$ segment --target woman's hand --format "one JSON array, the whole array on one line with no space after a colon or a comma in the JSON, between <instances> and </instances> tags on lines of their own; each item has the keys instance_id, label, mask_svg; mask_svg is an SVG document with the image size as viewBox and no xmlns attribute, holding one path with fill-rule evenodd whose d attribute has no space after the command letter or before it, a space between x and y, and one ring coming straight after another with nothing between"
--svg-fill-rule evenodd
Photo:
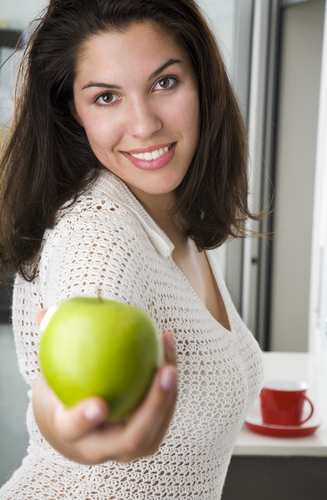
<instances>
[{"instance_id":1,"label":"woman's hand","mask_svg":"<svg viewBox=\"0 0 327 500\"><path fill-rule=\"evenodd\" d=\"M41 373L33 389L33 404L36 420L43 435L55 449L70 459L83 464L98 464L110 460L126 462L155 453L163 439L173 415L177 393L177 370L173 334L167 331L163 336L165 359L164 365L156 372L151 386L145 398L132 415L125 419L111 422L106 421L106 417L110 409L102 399L96 398L89 398L82 401L70 409L66 409L49 386ZM40 322L42 314L36 319Z\"/></svg>"}]
</instances>

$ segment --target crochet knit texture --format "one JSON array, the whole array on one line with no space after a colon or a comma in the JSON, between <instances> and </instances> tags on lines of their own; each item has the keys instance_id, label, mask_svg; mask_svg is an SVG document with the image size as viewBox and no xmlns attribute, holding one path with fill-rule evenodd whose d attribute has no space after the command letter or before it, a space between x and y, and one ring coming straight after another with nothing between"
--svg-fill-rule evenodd
<instances>
[{"instance_id":1,"label":"crochet knit texture","mask_svg":"<svg viewBox=\"0 0 327 500\"><path fill-rule=\"evenodd\" d=\"M0 498L7 500L54 500L63 499L108 500L189 499L216 500L220 498L228 466L236 439L250 406L258 395L263 381L262 354L255 339L242 322L230 298L213 253L208 251L207 256L224 301L231 329L227 330L216 321L202 303L189 283L172 259L173 245L142 207L123 182L108 171L103 171L95 183L71 205L67 204L59 213L55 227L46 231L35 280L30 283L17 276L15 285L13 309L13 324L20 370L24 378L31 388L29 396L40 371L38 360L38 328L35 322L35 312L73 296L97 296L99 289L102 297L135 305L148 311L157 323L160 331L174 330L178 360L179 382L178 399L174 416L159 450L152 456L125 464L112 461L96 466L81 465L68 460L52 448L39 432L30 403L27 415L27 422L30 438L28 453L21 466L0 491Z\"/></svg>"}]
</instances>

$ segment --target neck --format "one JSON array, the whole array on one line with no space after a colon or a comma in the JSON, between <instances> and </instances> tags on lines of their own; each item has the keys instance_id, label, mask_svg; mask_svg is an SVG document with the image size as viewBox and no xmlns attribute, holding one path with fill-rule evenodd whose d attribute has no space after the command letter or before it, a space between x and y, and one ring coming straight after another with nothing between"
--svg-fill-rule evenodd
<instances>
[{"instance_id":1,"label":"neck","mask_svg":"<svg viewBox=\"0 0 327 500\"><path fill-rule=\"evenodd\" d=\"M154 195L143 192L129 186L129 188L153 220L175 245L179 239L184 241L187 239L181 225L180 213L174 213L173 210L175 201L175 197L173 193Z\"/></svg>"}]
</instances>

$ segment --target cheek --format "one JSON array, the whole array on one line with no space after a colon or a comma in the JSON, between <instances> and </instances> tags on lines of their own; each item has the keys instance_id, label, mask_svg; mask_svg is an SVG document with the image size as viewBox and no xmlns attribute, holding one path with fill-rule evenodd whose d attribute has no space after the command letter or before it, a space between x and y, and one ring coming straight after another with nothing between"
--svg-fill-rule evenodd
<instances>
[{"instance_id":1,"label":"cheek","mask_svg":"<svg viewBox=\"0 0 327 500\"><path fill-rule=\"evenodd\" d=\"M177 99L172 108L171 118L175 128L180 130L184 137L192 142L198 138L199 132L199 118L200 120L199 101L198 94L190 91L190 92L183 96Z\"/></svg>"},{"instance_id":2,"label":"cheek","mask_svg":"<svg viewBox=\"0 0 327 500\"><path fill-rule=\"evenodd\" d=\"M104 156L108 156L112 151L114 147L119 141L120 134L119 129L112 121L107 120L105 121L100 119L97 116L93 118L88 120L84 125L85 131L89 141L91 147L93 151L101 162Z\"/></svg>"}]
</instances>

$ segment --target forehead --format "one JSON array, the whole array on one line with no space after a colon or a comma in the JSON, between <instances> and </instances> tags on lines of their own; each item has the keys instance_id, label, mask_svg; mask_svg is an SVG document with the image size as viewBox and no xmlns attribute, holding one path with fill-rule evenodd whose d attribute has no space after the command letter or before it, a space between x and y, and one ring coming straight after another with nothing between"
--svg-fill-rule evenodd
<instances>
[{"instance_id":1,"label":"forehead","mask_svg":"<svg viewBox=\"0 0 327 500\"><path fill-rule=\"evenodd\" d=\"M153 72L153 67L163 62L166 57L182 58L186 63L190 60L187 52L177 41L175 37L163 28L151 21L146 21L141 23L135 23L130 26L124 31L112 30L92 36L83 43L80 50L76 65L76 77L80 78L94 72L106 73L108 70L113 77L117 72L121 77L121 72L126 70L130 71L134 68L140 70L140 66L145 71Z\"/></svg>"}]
</instances>

